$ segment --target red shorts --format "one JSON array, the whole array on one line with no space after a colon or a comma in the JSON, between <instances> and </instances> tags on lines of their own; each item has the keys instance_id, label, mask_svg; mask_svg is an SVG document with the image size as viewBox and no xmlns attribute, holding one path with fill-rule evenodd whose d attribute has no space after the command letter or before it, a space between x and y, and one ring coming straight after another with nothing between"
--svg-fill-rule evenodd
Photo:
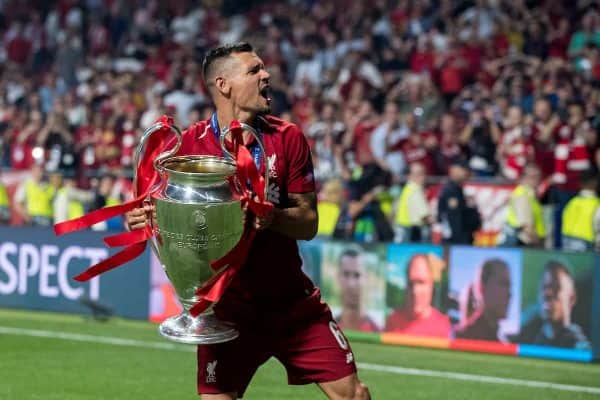
<instances>
[{"instance_id":1,"label":"red shorts","mask_svg":"<svg viewBox=\"0 0 600 400\"><path fill-rule=\"evenodd\" d=\"M197 382L199 394L213 394L235 392L241 398L252 377L260 365L264 363L273 356L279 360L286 368L289 384L304 384L316 382L325 382L337 380L357 372L353 354L347 340L332 318L331 312L328 310L301 328L282 334L273 334L268 329L252 330L248 329L240 330L240 335L236 340L222 344L198 346L198 365Z\"/></svg>"}]
</instances>

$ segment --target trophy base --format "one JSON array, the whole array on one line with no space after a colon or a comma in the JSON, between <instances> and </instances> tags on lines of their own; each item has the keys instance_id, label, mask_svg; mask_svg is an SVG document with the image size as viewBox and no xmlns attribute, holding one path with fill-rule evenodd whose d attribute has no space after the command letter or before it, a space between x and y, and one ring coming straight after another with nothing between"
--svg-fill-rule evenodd
<instances>
[{"instance_id":1,"label":"trophy base","mask_svg":"<svg viewBox=\"0 0 600 400\"><path fill-rule=\"evenodd\" d=\"M162 323L159 328L160 334L170 340L181 343L198 345L222 343L233 340L239 336L239 332L234 328L232 324L219 320L213 313L206 314L202 314L194 318L186 310L182 314L169 318Z\"/></svg>"}]
</instances>

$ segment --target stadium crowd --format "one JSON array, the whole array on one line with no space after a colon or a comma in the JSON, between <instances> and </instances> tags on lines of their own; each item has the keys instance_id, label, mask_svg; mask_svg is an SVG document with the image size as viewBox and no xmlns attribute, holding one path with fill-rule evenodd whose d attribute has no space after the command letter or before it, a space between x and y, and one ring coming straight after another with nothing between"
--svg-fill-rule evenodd
<instances>
[{"instance_id":1,"label":"stadium crowd","mask_svg":"<svg viewBox=\"0 0 600 400\"><path fill-rule=\"evenodd\" d=\"M555 231L561 228L562 209L580 190L580 175L594 176L600 167L600 115L600 7L596 1L453 0L395 1L248 1L241 3L226 0L186 1L63 0L55 2L8 1L0 5L0 165L4 171L26 171L39 166L49 175L60 175L80 196L62 196L68 202L76 198L89 210L125 193L122 184L99 196L101 176L131 176L134 149L143 130L162 114L171 114L182 128L211 116L212 108L201 79L201 61L206 49L220 43L247 40L257 48L271 75L273 114L294 121L302 128L312 146L315 172L320 188L322 233L357 240L427 240L431 226L438 221L446 241L469 243L480 224L477 212L463 195L460 187L466 178L519 183L526 181L525 202L515 202L513 220L507 222L519 244L538 245L545 233L535 227L541 203L555 206ZM440 196L437 217L408 195L422 195L424 183L449 179ZM396 188L408 181L417 188L409 194ZM46 196L53 199L65 183L56 183ZM17 190L16 201L24 202L29 190ZM26 206L14 208L27 217ZM30 196L41 193L30 188Z\"/></svg>"}]
</instances>

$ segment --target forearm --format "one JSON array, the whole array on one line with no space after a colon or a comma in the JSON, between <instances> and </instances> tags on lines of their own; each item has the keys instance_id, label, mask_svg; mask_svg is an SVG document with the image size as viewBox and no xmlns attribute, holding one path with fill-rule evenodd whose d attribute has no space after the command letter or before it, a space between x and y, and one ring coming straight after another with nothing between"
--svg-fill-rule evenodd
<instances>
[{"instance_id":1,"label":"forearm","mask_svg":"<svg viewBox=\"0 0 600 400\"><path fill-rule=\"evenodd\" d=\"M317 228L319 220L317 212L317 197L314 191L305 193L289 193L289 207L285 208L274 208L271 221L266 227L271 230L282 234L296 240L311 240L317 233Z\"/></svg>"},{"instance_id":2,"label":"forearm","mask_svg":"<svg viewBox=\"0 0 600 400\"><path fill-rule=\"evenodd\" d=\"M316 235L318 223L318 215L316 210L306 207L290 207L292 208L278 209L276 207L273 211L273 221L269 228L271 230L297 240L310 240Z\"/></svg>"}]
</instances>

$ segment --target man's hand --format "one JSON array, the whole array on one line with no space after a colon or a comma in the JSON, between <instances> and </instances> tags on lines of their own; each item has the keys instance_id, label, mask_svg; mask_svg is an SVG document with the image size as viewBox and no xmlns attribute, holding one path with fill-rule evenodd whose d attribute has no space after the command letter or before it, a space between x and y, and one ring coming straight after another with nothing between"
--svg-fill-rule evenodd
<instances>
[{"instance_id":1,"label":"man's hand","mask_svg":"<svg viewBox=\"0 0 600 400\"><path fill-rule=\"evenodd\" d=\"M242 209L243 213L243 224L245 227L249 218L253 228L259 231L264 230L270 227L273 222L274 216L274 209L267 215L262 217L254 215L249 209L247 204L245 204ZM258 200L257 196L254 200Z\"/></svg>"},{"instance_id":2,"label":"man's hand","mask_svg":"<svg viewBox=\"0 0 600 400\"><path fill-rule=\"evenodd\" d=\"M136 208L127 213L126 214L126 221L127 227L131 230L142 229L150 220L155 212L154 206L150 204L144 204L143 208Z\"/></svg>"}]
</instances>

